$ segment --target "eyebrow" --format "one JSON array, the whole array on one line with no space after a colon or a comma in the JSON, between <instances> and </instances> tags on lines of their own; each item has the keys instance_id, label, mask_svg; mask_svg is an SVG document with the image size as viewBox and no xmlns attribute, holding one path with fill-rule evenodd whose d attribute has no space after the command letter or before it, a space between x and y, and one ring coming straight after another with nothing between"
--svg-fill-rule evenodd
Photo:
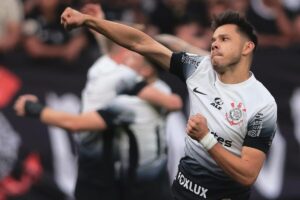
<instances>
[{"instance_id":1,"label":"eyebrow","mask_svg":"<svg viewBox=\"0 0 300 200\"><path fill-rule=\"evenodd\" d=\"M216 40L217 37L229 37L229 34L221 34L216 37L212 37L211 40L212 42Z\"/></svg>"}]
</instances>

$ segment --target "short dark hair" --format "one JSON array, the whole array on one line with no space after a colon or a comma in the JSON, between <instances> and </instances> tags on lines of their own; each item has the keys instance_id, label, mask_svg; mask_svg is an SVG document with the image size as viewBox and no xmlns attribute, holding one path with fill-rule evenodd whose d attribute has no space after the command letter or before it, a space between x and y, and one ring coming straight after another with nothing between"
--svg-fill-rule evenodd
<instances>
[{"instance_id":1,"label":"short dark hair","mask_svg":"<svg viewBox=\"0 0 300 200\"><path fill-rule=\"evenodd\" d=\"M240 32L246 35L255 45L255 49L256 49L258 42L258 41L255 29L251 23L244 17L239 14L238 12L230 10L227 10L216 17L213 21L211 27L214 32L218 27L228 24L233 24L237 26Z\"/></svg>"}]
</instances>

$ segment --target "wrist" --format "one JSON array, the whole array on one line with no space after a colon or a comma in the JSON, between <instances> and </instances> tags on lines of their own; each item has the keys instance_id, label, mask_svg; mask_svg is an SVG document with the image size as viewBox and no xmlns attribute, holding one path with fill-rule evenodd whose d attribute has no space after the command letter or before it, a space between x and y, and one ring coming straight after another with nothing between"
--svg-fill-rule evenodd
<instances>
[{"instance_id":1,"label":"wrist","mask_svg":"<svg viewBox=\"0 0 300 200\"><path fill-rule=\"evenodd\" d=\"M208 132L204 137L199 140L199 142L203 147L206 151L208 151L215 145L218 143L216 139L210 132L209 130Z\"/></svg>"},{"instance_id":2,"label":"wrist","mask_svg":"<svg viewBox=\"0 0 300 200\"><path fill-rule=\"evenodd\" d=\"M25 116L26 116L34 118L40 118L41 113L45 106L40 103L37 102L27 101L25 103Z\"/></svg>"},{"instance_id":3,"label":"wrist","mask_svg":"<svg viewBox=\"0 0 300 200\"><path fill-rule=\"evenodd\" d=\"M81 26L87 26L89 28L93 28L95 26L95 22L97 18L86 14L84 14L83 21Z\"/></svg>"}]
</instances>

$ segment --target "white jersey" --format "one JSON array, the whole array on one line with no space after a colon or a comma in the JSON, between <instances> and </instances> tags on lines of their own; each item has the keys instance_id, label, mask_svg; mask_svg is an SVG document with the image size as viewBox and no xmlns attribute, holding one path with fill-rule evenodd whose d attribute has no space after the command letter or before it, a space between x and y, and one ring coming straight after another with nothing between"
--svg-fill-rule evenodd
<instances>
[{"instance_id":1,"label":"white jersey","mask_svg":"<svg viewBox=\"0 0 300 200\"><path fill-rule=\"evenodd\" d=\"M120 94L129 94L134 95L139 92L141 88L146 85L140 76L134 71L128 67L117 63L108 56L106 55L99 58L91 67L88 72L87 81L84 89L82 93L82 112L95 111L105 108ZM91 132L83 132L79 134L76 134L76 139L79 143L82 151L86 149L85 153L88 154L97 152L101 153L103 146L103 135L93 131Z\"/></svg>"},{"instance_id":2,"label":"white jersey","mask_svg":"<svg viewBox=\"0 0 300 200\"><path fill-rule=\"evenodd\" d=\"M179 76L182 80L186 81L190 100L190 115L201 113L207 120L208 128L221 145L235 155L240 156L243 145L258 149L266 153L270 146L276 130L277 110L277 106L273 97L263 85L261 82L257 81L253 73L248 80L237 84L225 84L220 81L212 66L210 56L203 57L180 52L179 54L173 54L171 64L171 71ZM186 141L185 153L187 157L191 158L191 163L202 166L210 174L214 174L223 179L229 178L225 173L216 163L199 142L187 136Z\"/></svg>"},{"instance_id":3,"label":"white jersey","mask_svg":"<svg viewBox=\"0 0 300 200\"><path fill-rule=\"evenodd\" d=\"M124 87L132 86L143 79L134 71L128 67L117 63L108 56L102 56L94 63L88 71L87 82L84 89L82 93L82 110L83 112L96 110L104 107L108 105L111 101L114 98L119 94Z\"/></svg>"},{"instance_id":4,"label":"white jersey","mask_svg":"<svg viewBox=\"0 0 300 200\"><path fill-rule=\"evenodd\" d=\"M114 100L113 103L119 106L123 106L125 107L134 113L134 117L133 121L128 128L133 132L137 143L137 149L139 157L138 162L138 166L147 166L153 162L165 153L166 144L165 139L165 124L166 110L156 107L145 101L135 96L121 95ZM122 162L126 169L129 165L129 146L130 144L128 136L125 134L121 134L121 142L120 146L122 158ZM167 94L171 93L170 87L164 82L158 79L150 85Z\"/></svg>"}]
</instances>

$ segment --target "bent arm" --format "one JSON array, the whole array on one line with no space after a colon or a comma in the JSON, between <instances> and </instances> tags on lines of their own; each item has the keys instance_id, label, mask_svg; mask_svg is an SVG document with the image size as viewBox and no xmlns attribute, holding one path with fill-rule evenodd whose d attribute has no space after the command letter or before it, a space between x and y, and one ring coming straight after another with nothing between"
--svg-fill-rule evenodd
<instances>
[{"instance_id":1,"label":"bent arm","mask_svg":"<svg viewBox=\"0 0 300 200\"><path fill-rule=\"evenodd\" d=\"M239 157L231 153L224 148L219 144L215 144L208 152L221 168L235 180L243 185L247 186L251 186L255 181L262 167L264 161L266 157L265 153L257 149L249 147L243 147L241 157Z\"/></svg>"},{"instance_id":2,"label":"bent arm","mask_svg":"<svg viewBox=\"0 0 300 200\"><path fill-rule=\"evenodd\" d=\"M169 111L173 111L178 110L182 108L182 103L181 99L178 95L174 94L167 94L163 92L162 92L155 88L151 86L145 86L137 95L137 96L146 101L157 106L163 107L164 108Z\"/></svg>"},{"instance_id":3,"label":"bent arm","mask_svg":"<svg viewBox=\"0 0 300 200\"><path fill-rule=\"evenodd\" d=\"M64 112L54 110L50 108L47 107L42 110L40 117L41 122L45 123L45 124L59 127L70 131L76 133L74 132L85 131L102 130L106 129L106 123L100 115L96 112L89 112L80 114L80 115L76 114L72 114Z\"/></svg>"}]
</instances>

